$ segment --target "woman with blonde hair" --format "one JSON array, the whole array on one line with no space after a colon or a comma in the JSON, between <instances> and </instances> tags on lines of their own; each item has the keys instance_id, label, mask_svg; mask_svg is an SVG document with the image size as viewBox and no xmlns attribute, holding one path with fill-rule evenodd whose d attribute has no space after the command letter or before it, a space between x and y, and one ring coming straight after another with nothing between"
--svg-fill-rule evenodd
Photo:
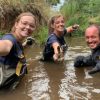
<instances>
[{"instance_id":1,"label":"woman with blonde hair","mask_svg":"<svg viewBox=\"0 0 100 100\"><path fill-rule=\"evenodd\" d=\"M8 87L14 84L15 83L19 83L19 81L27 72L26 60L23 49L22 43L25 38L32 35L33 32L36 28L36 21L35 17L32 13L28 12L23 12L25 13L21 13L16 19L13 27L11 32L7 34L4 35L0 41L0 87Z\"/></svg>"},{"instance_id":2,"label":"woman with blonde hair","mask_svg":"<svg viewBox=\"0 0 100 100\"><path fill-rule=\"evenodd\" d=\"M65 27L65 21L63 16L61 15L58 15L54 16L50 19L49 24L49 28L48 26L49 30L49 36L46 43L43 53L43 60L46 61L58 61L60 57L60 51L62 54L63 55L67 48L66 41L65 43L64 36L65 34L70 33L74 31L79 28L79 25L76 24L72 26L70 26L66 28Z\"/></svg>"}]
</instances>

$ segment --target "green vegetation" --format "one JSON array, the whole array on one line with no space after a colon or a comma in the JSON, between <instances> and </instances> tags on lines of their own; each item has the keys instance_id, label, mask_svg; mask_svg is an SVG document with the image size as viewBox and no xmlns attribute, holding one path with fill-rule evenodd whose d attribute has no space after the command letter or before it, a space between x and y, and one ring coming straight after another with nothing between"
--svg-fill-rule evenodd
<instances>
[{"instance_id":1,"label":"green vegetation","mask_svg":"<svg viewBox=\"0 0 100 100\"><path fill-rule=\"evenodd\" d=\"M18 1L14 0L0 0L0 36L1 36L6 33L9 32L10 32L10 30L13 24L16 17L22 12L29 11L35 15L37 20L38 25L37 26L37 32L39 33L35 34L36 39L38 39L38 43L41 44L43 44L48 33L47 34L47 29L46 24L47 26L47 21L49 14L46 13L50 12L49 9L48 5L44 6L44 4L43 0L41 0L41 2L37 0L16 0ZM44 27L41 27L42 26Z\"/></svg>"},{"instance_id":2,"label":"green vegetation","mask_svg":"<svg viewBox=\"0 0 100 100\"><path fill-rule=\"evenodd\" d=\"M80 36L83 35L84 31L89 24L94 24L92 23L96 24L100 24L100 15L99 17L100 13L99 15L100 10L99 6L100 4L100 0L66 0L66 2L62 8L61 7L61 12L65 17L66 21L67 19L66 26L74 25L72 24L76 23L80 25L80 29L72 35L76 35Z\"/></svg>"},{"instance_id":3,"label":"green vegetation","mask_svg":"<svg viewBox=\"0 0 100 100\"><path fill-rule=\"evenodd\" d=\"M50 7L51 5L55 5L61 1L59 0L0 0L0 35L1 37L3 33L8 32L9 32L13 24L14 20L18 14L25 11L29 11L31 12L36 16L38 24L37 30L34 36L39 44L44 44L47 38L48 34L47 22L49 18L55 14L56 12L51 11ZM72 25L76 23L80 25L80 29L72 34L71 36L82 36L84 33L84 31L89 24L95 23L100 24L100 9L99 4L100 6L100 0L64 0L66 1L64 5L62 7L60 11L56 13L62 13L64 15L66 22L66 26L68 26Z\"/></svg>"},{"instance_id":4,"label":"green vegetation","mask_svg":"<svg viewBox=\"0 0 100 100\"><path fill-rule=\"evenodd\" d=\"M40 26L38 33L37 31L36 34L33 36L38 40L35 42L39 42L37 43L41 45L45 44L45 42L47 39L48 34L48 30L47 26Z\"/></svg>"}]
</instances>

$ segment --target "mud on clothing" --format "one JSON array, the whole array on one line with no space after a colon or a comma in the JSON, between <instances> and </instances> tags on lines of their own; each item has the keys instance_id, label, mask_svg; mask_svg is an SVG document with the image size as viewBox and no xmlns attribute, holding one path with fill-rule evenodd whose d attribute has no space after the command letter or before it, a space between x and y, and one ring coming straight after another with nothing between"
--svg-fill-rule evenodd
<instances>
[{"instance_id":1,"label":"mud on clothing","mask_svg":"<svg viewBox=\"0 0 100 100\"><path fill-rule=\"evenodd\" d=\"M67 32L65 28L64 31L61 37L57 37L55 33L50 34L45 45L44 52L43 50L43 55L44 61L53 60L54 49L53 49L52 45L54 42L58 42L60 44L60 48L62 45L62 48L65 44L67 48L67 46L66 43L64 39L64 36Z\"/></svg>"},{"instance_id":2,"label":"mud on clothing","mask_svg":"<svg viewBox=\"0 0 100 100\"><path fill-rule=\"evenodd\" d=\"M2 40L10 40L13 44L13 46L10 52L7 56L0 56L0 84L1 86L7 83L4 82L7 82L8 79L11 78L13 77L12 76L17 78L16 74L15 76L16 67L20 59L19 57L23 54L23 47L22 46L16 39L13 35L9 33L9 34L4 35L2 38ZM13 81L12 79L10 80Z\"/></svg>"},{"instance_id":3,"label":"mud on clothing","mask_svg":"<svg viewBox=\"0 0 100 100\"><path fill-rule=\"evenodd\" d=\"M74 64L75 67L88 66L93 66L94 70L91 70L90 73L93 71L95 71L93 73L100 71L100 45L98 46L94 49L91 51L91 55L87 56L88 57L80 56L79 56L75 59Z\"/></svg>"}]
</instances>

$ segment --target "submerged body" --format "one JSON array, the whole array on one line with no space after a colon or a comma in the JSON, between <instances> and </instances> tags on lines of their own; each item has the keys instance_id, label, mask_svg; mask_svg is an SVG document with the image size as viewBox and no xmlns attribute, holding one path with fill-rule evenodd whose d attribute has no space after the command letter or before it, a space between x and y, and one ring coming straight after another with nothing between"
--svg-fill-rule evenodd
<instances>
[{"instance_id":1,"label":"submerged body","mask_svg":"<svg viewBox=\"0 0 100 100\"><path fill-rule=\"evenodd\" d=\"M4 35L0 41L0 66L1 64L0 69L0 87L3 88L1 87L5 88L11 86L16 82L18 83L23 76L27 73L26 59L25 57L23 48L22 43L24 39L32 34L32 33L35 29L35 18L32 13L27 12L25 13L23 13L18 16L12 29L12 32Z\"/></svg>"},{"instance_id":2,"label":"submerged body","mask_svg":"<svg viewBox=\"0 0 100 100\"><path fill-rule=\"evenodd\" d=\"M100 27L96 25L92 25L88 27L85 32L85 38L88 46L90 47L91 51L91 55L87 57L82 56L78 56L75 60L74 65L75 67L88 66L93 66L93 68L90 72L89 70L89 74L92 74L96 72L100 72Z\"/></svg>"},{"instance_id":3,"label":"submerged body","mask_svg":"<svg viewBox=\"0 0 100 100\"><path fill-rule=\"evenodd\" d=\"M43 56L45 61L48 61L53 60L54 50L52 46L53 43L55 42L59 43L59 48L58 46L59 53L60 55L60 48L62 48L63 52L66 52L67 51L67 47L66 43L64 39L64 36L66 32L66 29L64 33L63 31L63 35L61 37L57 37L56 34L52 33L53 34L49 34L51 35L49 36L45 46L45 48L43 52Z\"/></svg>"},{"instance_id":4,"label":"submerged body","mask_svg":"<svg viewBox=\"0 0 100 100\"><path fill-rule=\"evenodd\" d=\"M54 16L50 19L49 24L49 28L48 26L49 32L49 36L46 42L46 43L43 53L44 61L52 61L50 60L57 62L55 61L59 61L60 56L62 55L62 61L65 59L63 59L65 51L67 50L67 46L65 41L64 38L64 37L66 33L70 33L77 29L78 29L79 25L76 24L72 26L70 26L66 28L65 27L65 21L63 16L61 15L56 15L58 16Z\"/></svg>"}]
</instances>

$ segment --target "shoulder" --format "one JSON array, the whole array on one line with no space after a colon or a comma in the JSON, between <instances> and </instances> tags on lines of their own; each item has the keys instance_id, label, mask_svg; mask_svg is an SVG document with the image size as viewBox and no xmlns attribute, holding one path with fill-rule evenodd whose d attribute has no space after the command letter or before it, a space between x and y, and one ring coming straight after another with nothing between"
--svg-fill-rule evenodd
<instances>
[{"instance_id":1,"label":"shoulder","mask_svg":"<svg viewBox=\"0 0 100 100\"><path fill-rule=\"evenodd\" d=\"M53 33L49 35L48 39L57 39L57 36Z\"/></svg>"},{"instance_id":2,"label":"shoulder","mask_svg":"<svg viewBox=\"0 0 100 100\"><path fill-rule=\"evenodd\" d=\"M58 41L57 38L57 36L56 35L52 33L52 34L49 35L47 42L49 43L53 43Z\"/></svg>"},{"instance_id":3,"label":"shoulder","mask_svg":"<svg viewBox=\"0 0 100 100\"><path fill-rule=\"evenodd\" d=\"M17 41L15 37L10 33L5 34L2 38L2 40L9 40L13 43L16 43Z\"/></svg>"}]
</instances>

